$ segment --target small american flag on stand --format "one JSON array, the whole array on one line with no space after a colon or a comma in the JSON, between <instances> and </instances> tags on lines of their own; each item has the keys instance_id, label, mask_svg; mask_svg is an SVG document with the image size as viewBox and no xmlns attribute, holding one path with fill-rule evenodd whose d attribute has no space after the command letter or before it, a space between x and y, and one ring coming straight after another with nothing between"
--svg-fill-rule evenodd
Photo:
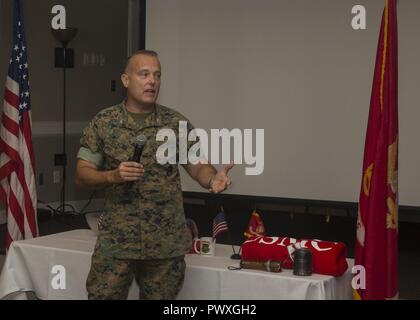
<instances>
[{"instance_id":1,"label":"small american flag on stand","mask_svg":"<svg viewBox=\"0 0 420 320\"><path fill-rule=\"evenodd\" d=\"M223 232L228 231L228 225L223 211L221 211L213 220L213 238L214 238L218 237L216 236Z\"/></svg>"},{"instance_id":2,"label":"small american flag on stand","mask_svg":"<svg viewBox=\"0 0 420 320\"><path fill-rule=\"evenodd\" d=\"M37 217L36 213L37 201L35 173L35 159L32 141L31 122L31 107L29 89L29 80L27 56L27 48L25 42L25 36L22 12L23 8L20 0L14 0L13 25L13 45L6 82L0 131L0 198L6 210L7 220L6 248L9 248L12 241L36 237L38 233Z\"/></svg>"}]
</instances>

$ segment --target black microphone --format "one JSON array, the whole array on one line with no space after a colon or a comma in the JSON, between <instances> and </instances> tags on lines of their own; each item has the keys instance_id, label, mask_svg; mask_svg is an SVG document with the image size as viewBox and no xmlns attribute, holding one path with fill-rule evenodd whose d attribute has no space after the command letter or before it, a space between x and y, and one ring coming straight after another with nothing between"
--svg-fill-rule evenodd
<instances>
[{"instance_id":1,"label":"black microphone","mask_svg":"<svg viewBox=\"0 0 420 320\"><path fill-rule=\"evenodd\" d=\"M280 261L271 260L265 261L245 260L241 260L240 265L241 268L246 269L263 270L269 272L273 272L277 273L282 271L282 262Z\"/></svg>"},{"instance_id":2,"label":"black microphone","mask_svg":"<svg viewBox=\"0 0 420 320\"><path fill-rule=\"evenodd\" d=\"M136 137L134 148L134 151L132 157L128 160L131 161L136 162L140 162L141 154L142 156L143 149L146 143L147 139L145 135L144 134L140 134L140 135ZM127 188L132 188L132 187L134 183L135 182L131 181L127 183Z\"/></svg>"},{"instance_id":3,"label":"black microphone","mask_svg":"<svg viewBox=\"0 0 420 320\"><path fill-rule=\"evenodd\" d=\"M145 135L144 134L140 134L140 135L136 137L134 149L134 152L131 158L130 157L130 161L139 162L143 151L144 146L146 143L147 139Z\"/></svg>"}]
</instances>

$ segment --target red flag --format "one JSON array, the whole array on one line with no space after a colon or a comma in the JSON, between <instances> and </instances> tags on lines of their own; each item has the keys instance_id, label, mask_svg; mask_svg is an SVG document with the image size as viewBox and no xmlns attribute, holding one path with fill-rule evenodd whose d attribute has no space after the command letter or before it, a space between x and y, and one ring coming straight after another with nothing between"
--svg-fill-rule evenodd
<instances>
[{"instance_id":1,"label":"red flag","mask_svg":"<svg viewBox=\"0 0 420 320\"><path fill-rule=\"evenodd\" d=\"M397 75L398 71L397 44L397 21L396 0L387 0L383 16L377 53L368 124L366 136L362 178L357 226L357 238L355 252L355 265L363 265L365 272L365 286L361 283L361 287L354 291L355 299L389 299L398 297L397 261L398 257L398 198L397 194L398 148L398 98Z\"/></svg>"},{"instance_id":2,"label":"red flag","mask_svg":"<svg viewBox=\"0 0 420 320\"><path fill-rule=\"evenodd\" d=\"M251 216L248 226L247 230L243 233L247 238L265 236L265 230L263 222L259 214L255 211L254 211Z\"/></svg>"},{"instance_id":3,"label":"red flag","mask_svg":"<svg viewBox=\"0 0 420 320\"><path fill-rule=\"evenodd\" d=\"M13 46L6 83L0 131L0 197L7 212L8 231L6 237L6 248L10 247L11 241L36 237L38 233L36 213L37 198L35 176L35 160L32 142L31 123L31 107L29 89L29 81L27 57L27 51L22 13L23 9L20 0L14 0Z\"/></svg>"}]
</instances>

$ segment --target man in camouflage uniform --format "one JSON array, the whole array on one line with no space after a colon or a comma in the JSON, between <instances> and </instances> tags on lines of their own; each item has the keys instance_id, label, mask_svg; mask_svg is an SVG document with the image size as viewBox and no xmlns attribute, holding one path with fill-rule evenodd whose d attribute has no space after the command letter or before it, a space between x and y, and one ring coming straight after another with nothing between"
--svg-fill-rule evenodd
<instances>
[{"instance_id":1,"label":"man in camouflage uniform","mask_svg":"<svg viewBox=\"0 0 420 320\"><path fill-rule=\"evenodd\" d=\"M160 86L161 68L157 55L154 51L143 50L134 54L128 59L125 71L121 79L127 90L127 98L123 103L100 111L83 132L77 163L76 183L83 186L99 188L105 187L105 207L87 281L88 299L125 299L134 277L140 288L140 299L175 299L183 284L185 269L184 257L191 247L191 239L186 226L178 164L159 164L156 158L156 152L161 142L156 141L156 133L163 128L172 129L179 136L179 121L187 121L189 131L193 127L184 116L169 108L156 104ZM216 193L224 191L231 183L227 174L233 165L225 166L219 173L211 164L189 164L183 165L187 172L202 186ZM142 133L148 138L141 157L140 163L128 161L133 154L135 138Z\"/></svg>"}]
</instances>

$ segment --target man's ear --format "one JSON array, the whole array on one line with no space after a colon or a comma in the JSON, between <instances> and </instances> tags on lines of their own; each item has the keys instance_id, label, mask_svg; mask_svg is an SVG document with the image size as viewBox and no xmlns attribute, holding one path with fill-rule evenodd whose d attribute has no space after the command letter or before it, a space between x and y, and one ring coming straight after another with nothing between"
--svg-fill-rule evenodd
<instances>
[{"instance_id":1,"label":"man's ear","mask_svg":"<svg viewBox=\"0 0 420 320\"><path fill-rule=\"evenodd\" d=\"M129 79L128 75L124 73L124 74L121 75L121 80L123 84L124 87L127 88L129 84Z\"/></svg>"}]
</instances>

